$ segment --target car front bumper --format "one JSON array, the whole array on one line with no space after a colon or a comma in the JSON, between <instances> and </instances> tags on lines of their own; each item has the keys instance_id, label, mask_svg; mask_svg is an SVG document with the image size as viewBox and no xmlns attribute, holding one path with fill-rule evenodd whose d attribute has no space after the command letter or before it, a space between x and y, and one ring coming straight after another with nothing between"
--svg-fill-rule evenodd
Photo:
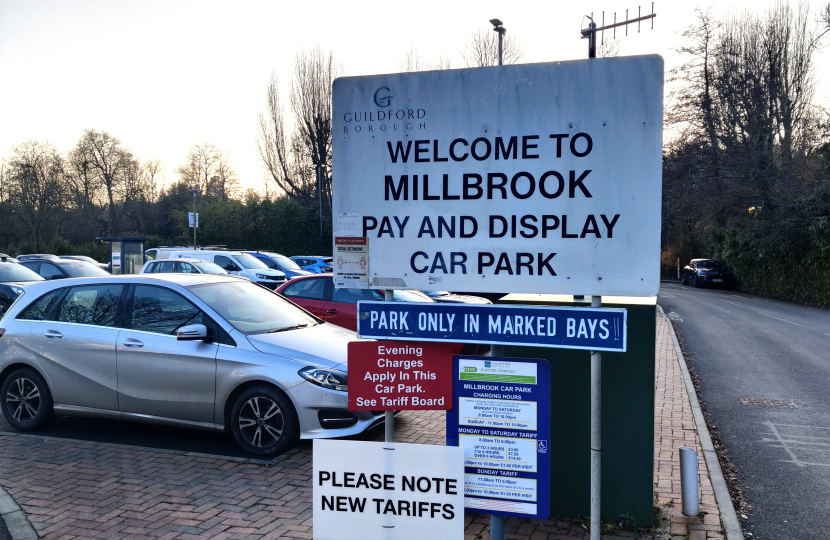
<instances>
[{"instance_id":1,"label":"car front bumper","mask_svg":"<svg viewBox=\"0 0 830 540\"><path fill-rule=\"evenodd\" d=\"M329 390L308 382L304 382L288 390L296 408L300 424L301 439L325 438L343 437L358 434L384 421L384 412L352 411L347 411L348 399L347 393Z\"/></svg>"}]
</instances>

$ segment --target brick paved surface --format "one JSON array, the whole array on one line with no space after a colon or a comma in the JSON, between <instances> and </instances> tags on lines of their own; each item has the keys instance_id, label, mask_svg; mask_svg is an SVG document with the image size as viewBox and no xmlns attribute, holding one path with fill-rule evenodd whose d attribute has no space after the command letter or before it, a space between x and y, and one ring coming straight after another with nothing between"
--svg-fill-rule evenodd
<instances>
[{"instance_id":1,"label":"brick paved surface","mask_svg":"<svg viewBox=\"0 0 830 540\"><path fill-rule=\"evenodd\" d=\"M220 458L199 457L92 442L4 434L0 436L0 482L19 503L42 538L60 540L103 538L138 540L143 539L165 539L268 540L274 538L312 538L311 449L306 445L276 465L245 463ZM664 319L658 317L657 347L658 355L655 489L662 504L670 504L672 539L700 540L721 538L718 514L705 466L701 458L702 506L707 513L703 520L680 516L679 474L676 455L678 446L698 444L688 399ZM506 538L538 540L582 540L588 537L584 524L554 520L540 521L507 519L505 525ZM440 412L402 413L397 419L396 440L402 443L444 444L444 413ZM465 540L489 540L488 517L467 515ZM603 539L632 538L630 533ZM374 430L373 437L382 437L382 430Z\"/></svg>"},{"instance_id":2,"label":"brick paved surface","mask_svg":"<svg viewBox=\"0 0 830 540\"><path fill-rule=\"evenodd\" d=\"M723 539L720 516L710 478L703 456L688 395L670 333L668 320L658 312L657 320L656 355L655 433L655 489L659 505L667 507L670 514L671 532L673 540L685 539L700 540ZM681 514L681 492L678 450L683 446L695 448L698 454L698 467L700 486L700 510L705 513L703 518L687 518Z\"/></svg>"}]
</instances>

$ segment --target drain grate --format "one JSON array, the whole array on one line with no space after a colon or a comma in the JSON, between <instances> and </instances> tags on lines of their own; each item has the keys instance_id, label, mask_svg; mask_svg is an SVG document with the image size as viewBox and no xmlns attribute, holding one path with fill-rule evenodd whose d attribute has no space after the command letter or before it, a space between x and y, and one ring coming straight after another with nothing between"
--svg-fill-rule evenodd
<instances>
[{"instance_id":1,"label":"drain grate","mask_svg":"<svg viewBox=\"0 0 830 540\"><path fill-rule=\"evenodd\" d=\"M749 398L741 398L742 405L764 407L799 408L792 400L770 399Z\"/></svg>"}]
</instances>

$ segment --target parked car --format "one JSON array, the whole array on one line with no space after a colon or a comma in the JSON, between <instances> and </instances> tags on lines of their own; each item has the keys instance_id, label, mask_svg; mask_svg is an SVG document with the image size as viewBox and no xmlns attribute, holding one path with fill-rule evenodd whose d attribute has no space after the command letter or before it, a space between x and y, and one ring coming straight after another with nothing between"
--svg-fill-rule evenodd
<instances>
[{"instance_id":1,"label":"parked car","mask_svg":"<svg viewBox=\"0 0 830 540\"><path fill-rule=\"evenodd\" d=\"M19 264L31 270L47 280L60 279L78 277L97 277L110 275L107 271L103 270L97 266L83 261L56 258L52 259L30 259L21 261Z\"/></svg>"},{"instance_id":2,"label":"parked car","mask_svg":"<svg viewBox=\"0 0 830 540\"><path fill-rule=\"evenodd\" d=\"M479 304L493 304L490 300L479 296L463 295L452 293L448 291L421 291L425 294L437 302L444 303L456 303Z\"/></svg>"},{"instance_id":3,"label":"parked car","mask_svg":"<svg viewBox=\"0 0 830 540\"><path fill-rule=\"evenodd\" d=\"M79 255L64 255L59 257L61 259L79 260L87 262L95 265L104 270L109 271L109 264L101 263L91 257Z\"/></svg>"},{"instance_id":4,"label":"parked car","mask_svg":"<svg viewBox=\"0 0 830 540\"><path fill-rule=\"evenodd\" d=\"M42 277L25 267L16 263L9 261L7 258L0 256L0 320L4 316L8 309L23 292L23 288L27 285L36 282L45 281Z\"/></svg>"},{"instance_id":5,"label":"parked car","mask_svg":"<svg viewBox=\"0 0 830 540\"><path fill-rule=\"evenodd\" d=\"M200 246L196 248L189 246L162 246L145 250L145 260L168 259L173 252L184 251L206 250L207 251L228 251L227 246L221 245L210 245L208 246Z\"/></svg>"},{"instance_id":6,"label":"parked car","mask_svg":"<svg viewBox=\"0 0 830 540\"><path fill-rule=\"evenodd\" d=\"M683 285L693 285L695 288L707 286L715 286L729 288L733 287L737 284L737 280L732 272L720 261L709 259L693 259L684 269L683 275L681 281Z\"/></svg>"},{"instance_id":7,"label":"parked car","mask_svg":"<svg viewBox=\"0 0 830 540\"><path fill-rule=\"evenodd\" d=\"M332 274L323 274L295 278L278 288L277 292L308 311L326 321L353 331L357 330L357 302L363 300L384 300L384 292L379 290L334 288ZM419 291L409 290L394 290L393 295L394 301L419 302L435 302Z\"/></svg>"},{"instance_id":8,"label":"parked car","mask_svg":"<svg viewBox=\"0 0 830 540\"><path fill-rule=\"evenodd\" d=\"M231 274L239 276L273 290L287 281L284 272L270 269L260 260L246 253L234 251L190 250L188 251L174 251L169 254L169 259L201 259L216 264Z\"/></svg>"},{"instance_id":9,"label":"parked car","mask_svg":"<svg viewBox=\"0 0 830 540\"><path fill-rule=\"evenodd\" d=\"M250 252L247 253L263 262L267 266L271 269L278 270L284 273L287 279L292 279L298 276L311 275L314 273L303 269L298 266L296 262L280 254L269 252Z\"/></svg>"},{"instance_id":10,"label":"parked car","mask_svg":"<svg viewBox=\"0 0 830 540\"><path fill-rule=\"evenodd\" d=\"M293 256L289 258L295 262L303 269L315 273L328 273L333 271L333 257L311 256Z\"/></svg>"},{"instance_id":11,"label":"parked car","mask_svg":"<svg viewBox=\"0 0 830 540\"><path fill-rule=\"evenodd\" d=\"M147 261L142 268L140 274L151 273L190 273L216 275L228 275L228 272L214 263L199 259L190 258L186 259L164 260Z\"/></svg>"},{"instance_id":12,"label":"parked car","mask_svg":"<svg viewBox=\"0 0 830 540\"><path fill-rule=\"evenodd\" d=\"M57 255L45 254L27 254L25 255L20 255L17 257L18 261L32 260L39 259L58 259Z\"/></svg>"},{"instance_id":13,"label":"parked car","mask_svg":"<svg viewBox=\"0 0 830 540\"><path fill-rule=\"evenodd\" d=\"M229 432L246 452L259 455L274 455L291 447L299 439L339 437L357 434L383 421L383 413L347 411L347 349L355 334L322 321L283 298L248 281L226 276L186 274L146 274L36 283L25 288L24 296L10 309L0 325L0 406L7 422L20 431L32 431L43 427L57 415L77 415L138 421Z\"/></svg>"}]
</instances>

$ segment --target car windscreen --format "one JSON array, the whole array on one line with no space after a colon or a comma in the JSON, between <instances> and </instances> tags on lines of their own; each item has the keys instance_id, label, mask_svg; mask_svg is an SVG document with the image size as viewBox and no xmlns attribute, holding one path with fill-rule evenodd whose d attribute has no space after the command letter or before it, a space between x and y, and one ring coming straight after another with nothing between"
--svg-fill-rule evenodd
<instances>
[{"instance_id":1,"label":"car windscreen","mask_svg":"<svg viewBox=\"0 0 830 540\"><path fill-rule=\"evenodd\" d=\"M722 264L719 261L709 260L707 261L701 261L697 263L697 267L705 269L718 269L722 268Z\"/></svg>"},{"instance_id":2,"label":"car windscreen","mask_svg":"<svg viewBox=\"0 0 830 540\"><path fill-rule=\"evenodd\" d=\"M31 270L15 263L10 263L6 264L0 265L0 282L18 282L43 281L43 278Z\"/></svg>"},{"instance_id":3,"label":"car windscreen","mask_svg":"<svg viewBox=\"0 0 830 540\"><path fill-rule=\"evenodd\" d=\"M419 291L411 290L393 290L393 301L400 302L434 302L434 300L423 293Z\"/></svg>"},{"instance_id":4,"label":"car windscreen","mask_svg":"<svg viewBox=\"0 0 830 540\"><path fill-rule=\"evenodd\" d=\"M233 258L246 269L267 269L268 267L263 262L252 256L248 254L241 254L239 255L234 255Z\"/></svg>"},{"instance_id":5,"label":"car windscreen","mask_svg":"<svg viewBox=\"0 0 830 540\"><path fill-rule=\"evenodd\" d=\"M420 291L422 292L431 298L436 298L450 295L450 291Z\"/></svg>"},{"instance_id":6,"label":"car windscreen","mask_svg":"<svg viewBox=\"0 0 830 540\"><path fill-rule=\"evenodd\" d=\"M213 263L206 261L200 262L193 262L192 264L202 271L203 274L220 275L228 274L229 273L219 266Z\"/></svg>"},{"instance_id":7,"label":"car windscreen","mask_svg":"<svg viewBox=\"0 0 830 540\"><path fill-rule=\"evenodd\" d=\"M252 283L241 281L237 282L225 282L191 286L189 290L207 304L236 329L246 334L260 334L313 326L318 324L317 320L288 301L270 291Z\"/></svg>"},{"instance_id":8,"label":"car windscreen","mask_svg":"<svg viewBox=\"0 0 830 540\"><path fill-rule=\"evenodd\" d=\"M89 277L108 276L109 273L94 265L80 261L76 263L64 264L61 265L62 270L71 277Z\"/></svg>"},{"instance_id":9,"label":"car windscreen","mask_svg":"<svg viewBox=\"0 0 830 540\"><path fill-rule=\"evenodd\" d=\"M296 262L284 256L280 255L270 255L271 258L276 261L279 266L284 269L291 270L302 270L296 263Z\"/></svg>"}]
</instances>

